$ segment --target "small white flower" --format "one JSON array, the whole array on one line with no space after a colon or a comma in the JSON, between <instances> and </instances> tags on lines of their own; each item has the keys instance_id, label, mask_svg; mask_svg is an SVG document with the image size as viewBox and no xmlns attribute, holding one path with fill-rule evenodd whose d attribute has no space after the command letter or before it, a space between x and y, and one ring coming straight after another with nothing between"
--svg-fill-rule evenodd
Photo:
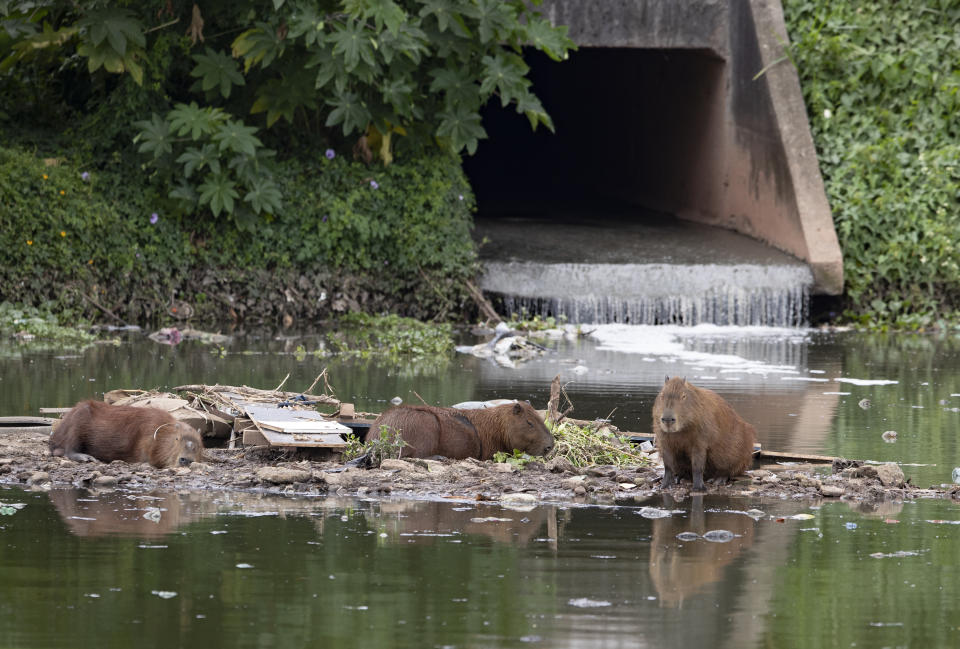
<instances>
[{"instance_id":1,"label":"small white flower","mask_svg":"<svg viewBox=\"0 0 960 649\"><path fill-rule=\"evenodd\" d=\"M830 109L824 109L823 114L823 115L825 119L829 119L832 117L832 113Z\"/></svg>"}]
</instances>

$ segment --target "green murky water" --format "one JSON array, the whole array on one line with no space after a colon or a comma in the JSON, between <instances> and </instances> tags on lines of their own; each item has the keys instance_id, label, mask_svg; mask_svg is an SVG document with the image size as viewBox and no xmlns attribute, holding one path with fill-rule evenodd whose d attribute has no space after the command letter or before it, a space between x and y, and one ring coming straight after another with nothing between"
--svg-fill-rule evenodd
<instances>
[{"instance_id":1,"label":"green murky water","mask_svg":"<svg viewBox=\"0 0 960 649\"><path fill-rule=\"evenodd\" d=\"M808 502L697 499L666 503L658 496L642 507L573 507L553 503L521 512L477 503L266 498L248 494L35 493L0 487L0 646L33 647L192 646L639 647L927 647L960 645L960 506L953 502L928 500L865 511L838 501L813 509ZM580 418L609 417L626 430L648 431L652 401L665 375L678 375L721 392L758 430L765 448L899 462L916 485L947 483L960 460L960 342L950 337L833 335L788 331L608 327L587 338L553 344L556 352L513 368L462 355L440 363L391 365L313 357L314 340L241 339L219 352L195 343L169 348L142 341L93 348L75 356L4 347L0 356L0 415L34 415L41 406L65 406L111 389L215 382L268 387L306 388L325 367L338 396L364 410L381 410L392 396L443 404L503 396L526 398L542 408L553 376L562 375ZM896 443L885 443L881 434L897 430Z\"/></svg>"},{"instance_id":2,"label":"green murky water","mask_svg":"<svg viewBox=\"0 0 960 649\"><path fill-rule=\"evenodd\" d=\"M960 567L956 562L960 525L929 521L960 519L955 503L924 501L866 514L837 501L812 510L808 504L698 498L676 503L653 498L646 509L548 506L521 511L474 503L287 499L236 494L178 495L104 494L64 491L47 494L0 488L0 501L26 505L14 514L0 517L0 645L22 647L230 646L443 647L746 647L955 646L960 638Z\"/></svg>"}]
</instances>

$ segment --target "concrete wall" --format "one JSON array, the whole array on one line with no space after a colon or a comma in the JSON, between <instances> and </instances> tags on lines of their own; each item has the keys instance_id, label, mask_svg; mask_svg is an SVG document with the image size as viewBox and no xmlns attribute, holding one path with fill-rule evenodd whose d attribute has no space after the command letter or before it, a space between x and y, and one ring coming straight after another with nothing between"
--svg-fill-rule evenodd
<instances>
[{"instance_id":1,"label":"concrete wall","mask_svg":"<svg viewBox=\"0 0 960 649\"><path fill-rule=\"evenodd\" d=\"M809 263L814 276L814 292L839 295L843 287L842 257L823 186L795 68L782 56L787 37L779 0L545 0L544 11L557 24L569 25L571 38L582 48L563 64L564 86L572 95L590 94L601 83L606 94L582 110L578 151L584 155L617 157L617 164L578 170L578 180L592 184L598 192L693 220L734 229L775 246ZM577 60L616 47L618 65L576 67ZM594 125L599 120L612 130L598 133ZM603 141L615 134L616 145Z\"/></svg>"}]
</instances>

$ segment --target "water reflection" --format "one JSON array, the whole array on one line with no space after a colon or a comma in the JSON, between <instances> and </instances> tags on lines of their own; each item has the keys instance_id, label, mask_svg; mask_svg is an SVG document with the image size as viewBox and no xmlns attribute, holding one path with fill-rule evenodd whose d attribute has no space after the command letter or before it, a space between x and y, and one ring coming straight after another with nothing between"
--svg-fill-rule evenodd
<instances>
[{"instance_id":1,"label":"water reflection","mask_svg":"<svg viewBox=\"0 0 960 649\"><path fill-rule=\"evenodd\" d=\"M557 546L558 524L557 506L524 507L520 508L503 507L498 504L455 504L433 501L395 501L381 503L377 507L366 512L369 523L386 543L432 543L439 538L454 538L464 535L481 537L506 545L525 546L535 539L546 542L554 551Z\"/></svg>"},{"instance_id":2,"label":"water reflection","mask_svg":"<svg viewBox=\"0 0 960 649\"><path fill-rule=\"evenodd\" d=\"M743 513L704 512L703 495L692 496L688 517L672 516L654 520L649 565L650 577L658 593L661 606L682 608L685 600L694 595L704 592L706 587L722 580L727 567L753 545L756 521ZM664 496L664 508L673 509L677 506L669 496ZM727 539L721 535L720 531L732 534L732 538ZM714 536L704 537L709 532Z\"/></svg>"}]
</instances>

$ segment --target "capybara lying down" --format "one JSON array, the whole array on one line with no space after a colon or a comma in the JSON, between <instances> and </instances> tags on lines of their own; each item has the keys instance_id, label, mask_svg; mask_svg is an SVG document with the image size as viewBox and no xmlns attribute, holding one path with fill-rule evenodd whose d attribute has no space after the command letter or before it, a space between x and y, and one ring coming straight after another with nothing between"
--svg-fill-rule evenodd
<instances>
[{"instance_id":1,"label":"capybara lying down","mask_svg":"<svg viewBox=\"0 0 960 649\"><path fill-rule=\"evenodd\" d=\"M64 415L48 442L52 456L62 456L78 462L122 460L133 463L147 462L158 468L186 465L201 459L203 452L202 440L198 432L187 424L178 421L167 411L150 407L116 406L91 400L80 402Z\"/></svg>"},{"instance_id":2,"label":"capybara lying down","mask_svg":"<svg viewBox=\"0 0 960 649\"><path fill-rule=\"evenodd\" d=\"M536 411L527 402L516 402L485 409L460 409L429 406L400 406L389 409L380 415L371 426L365 437L364 442L378 439L383 425L392 432L397 431L406 443L401 452L402 457L429 457L438 455L456 459L475 458L488 461L497 452L510 452L516 449L536 456L545 455L553 449L554 440Z\"/></svg>"},{"instance_id":3,"label":"capybara lying down","mask_svg":"<svg viewBox=\"0 0 960 649\"><path fill-rule=\"evenodd\" d=\"M694 386L681 377L667 378L653 406L653 429L664 466L663 487L672 485L677 477L692 477L694 491L705 491L704 478L724 480L743 473L751 464L755 433L754 427L742 419L724 399L711 390Z\"/></svg>"}]
</instances>

